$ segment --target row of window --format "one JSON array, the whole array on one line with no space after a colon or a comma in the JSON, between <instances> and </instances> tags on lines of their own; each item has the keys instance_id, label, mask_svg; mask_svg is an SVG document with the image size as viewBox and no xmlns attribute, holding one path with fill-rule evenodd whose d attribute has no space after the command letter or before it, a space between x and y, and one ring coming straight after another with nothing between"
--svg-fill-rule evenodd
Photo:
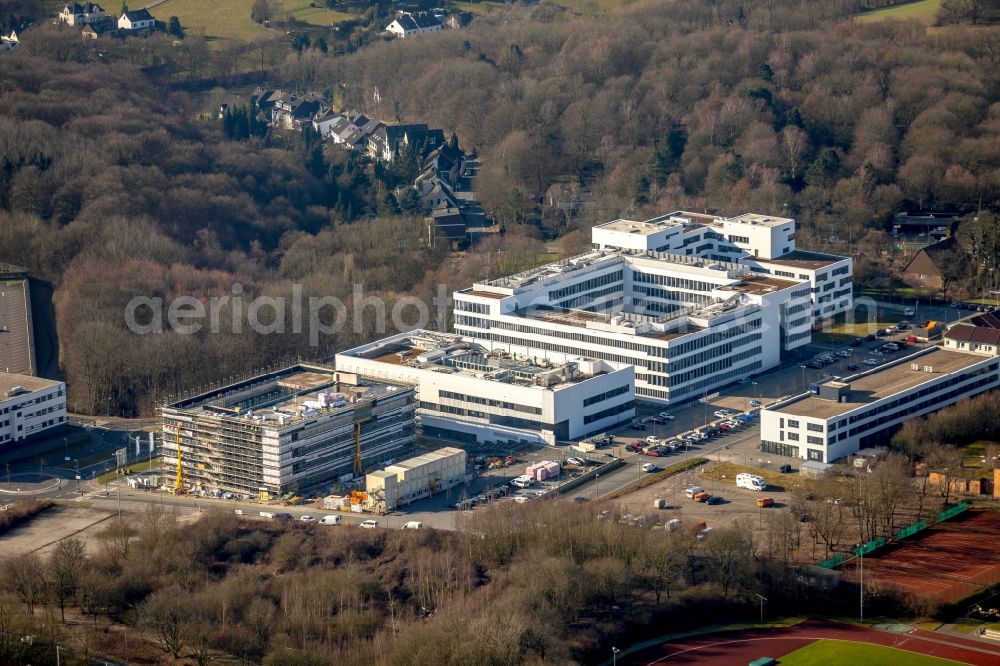
<instances>
[{"instance_id":1,"label":"row of window","mask_svg":"<svg viewBox=\"0 0 1000 666\"><path fill-rule=\"evenodd\" d=\"M503 409L507 409L532 414L542 414L542 409L538 407L517 404L506 401L496 400L479 396L467 395L455 392L441 390L439 393L440 398L449 399L474 404Z\"/></svg>"},{"instance_id":2,"label":"row of window","mask_svg":"<svg viewBox=\"0 0 1000 666\"><path fill-rule=\"evenodd\" d=\"M713 362L689 371L683 372L678 372L674 371L669 374L669 386L675 387L693 380L708 374L714 374L719 371L729 367L733 364L748 359L761 355L762 349L756 346L739 353L727 355Z\"/></svg>"},{"instance_id":3,"label":"row of window","mask_svg":"<svg viewBox=\"0 0 1000 666\"><path fill-rule=\"evenodd\" d=\"M618 294L622 292L622 285L614 285L605 288L583 294L557 303L557 307L569 309L578 309L599 299L609 296ZM605 302L600 305L603 310L612 305L612 302Z\"/></svg>"},{"instance_id":4,"label":"row of window","mask_svg":"<svg viewBox=\"0 0 1000 666\"><path fill-rule=\"evenodd\" d=\"M621 414L635 409L635 401L633 400L609 408L595 413L589 414L584 416L584 423L587 424L593 423L615 415Z\"/></svg>"},{"instance_id":5,"label":"row of window","mask_svg":"<svg viewBox=\"0 0 1000 666\"><path fill-rule=\"evenodd\" d=\"M628 393L630 389L630 385L624 385L584 399L583 406L585 407Z\"/></svg>"},{"instance_id":6,"label":"row of window","mask_svg":"<svg viewBox=\"0 0 1000 666\"><path fill-rule=\"evenodd\" d=\"M690 303L707 304L713 302L714 298L710 295L693 292L693 293L678 291L666 290L656 286L650 286L636 285L633 289L634 292L650 297L690 304Z\"/></svg>"},{"instance_id":7,"label":"row of window","mask_svg":"<svg viewBox=\"0 0 1000 666\"><path fill-rule=\"evenodd\" d=\"M681 370L694 366L712 359L717 359L722 356L727 356L734 350L746 345L760 340L761 334L757 332L741 338L692 354L685 356L670 363L670 370L675 372Z\"/></svg>"},{"instance_id":8,"label":"row of window","mask_svg":"<svg viewBox=\"0 0 1000 666\"><path fill-rule=\"evenodd\" d=\"M762 361L758 359L749 364L731 370L723 373L719 373L701 381L691 383L686 385L671 389L671 395L676 398L685 395L693 394L696 395L706 389L726 383L733 378L751 375L762 368Z\"/></svg>"},{"instance_id":9,"label":"row of window","mask_svg":"<svg viewBox=\"0 0 1000 666\"><path fill-rule=\"evenodd\" d=\"M685 278L680 278L672 276L648 273L633 268L633 282L652 284L682 289L689 291L697 291L708 292L718 287L716 284Z\"/></svg>"},{"instance_id":10,"label":"row of window","mask_svg":"<svg viewBox=\"0 0 1000 666\"><path fill-rule=\"evenodd\" d=\"M709 346L713 346L719 343L753 331L759 330L761 326L761 318L757 317L743 324L735 325L730 328L703 336L697 338L693 340L670 346L671 356L675 357L690 353L702 348Z\"/></svg>"},{"instance_id":11,"label":"row of window","mask_svg":"<svg viewBox=\"0 0 1000 666\"><path fill-rule=\"evenodd\" d=\"M64 396L64 391L60 389L55 392L47 394L23 401L0 409L0 414L5 414L19 410L30 405L37 404L60 397Z\"/></svg>"},{"instance_id":12,"label":"row of window","mask_svg":"<svg viewBox=\"0 0 1000 666\"><path fill-rule=\"evenodd\" d=\"M573 285L559 289L549 291L549 301L556 301L584 291L590 291L599 287L615 283L621 282L623 278L623 270L619 270L601 275L595 277Z\"/></svg>"},{"instance_id":13,"label":"row of window","mask_svg":"<svg viewBox=\"0 0 1000 666\"><path fill-rule=\"evenodd\" d=\"M457 311L473 312L479 314L489 314L489 305L484 303L472 302L456 299L454 303L454 309Z\"/></svg>"},{"instance_id":14,"label":"row of window","mask_svg":"<svg viewBox=\"0 0 1000 666\"><path fill-rule=\"evenodd\" d=\"M609 334L605 336L599 336L581 333L558 330L500 320L490 322L489 328L504 330L518 333L560 338L590 344L629 350L649 354L651 347L647 345L620 339L620 337ZM585 356L594 354L590 351L581 350L579 354ZM533 341L530 346L538 346ZM524 344L519 341L514 344Z\"/></svg>"}]
</instances>

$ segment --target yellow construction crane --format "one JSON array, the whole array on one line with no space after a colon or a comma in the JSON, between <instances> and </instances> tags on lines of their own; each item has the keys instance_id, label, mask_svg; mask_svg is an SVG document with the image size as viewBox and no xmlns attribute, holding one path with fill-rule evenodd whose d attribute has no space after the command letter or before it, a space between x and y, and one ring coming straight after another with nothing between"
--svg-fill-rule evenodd
<instances>
[{"instance_id":1,"label":"yellow construction crane","mask_svg":"<svg viewBox=\"0 0 1000 666\"><path fill-rule=\"evenodd\" d=\"M178 435L177 440L177 463L174 490L176 491L182 487L183 480L182 457L180 442L180 438Z\"/></svg>"}]
</instances>

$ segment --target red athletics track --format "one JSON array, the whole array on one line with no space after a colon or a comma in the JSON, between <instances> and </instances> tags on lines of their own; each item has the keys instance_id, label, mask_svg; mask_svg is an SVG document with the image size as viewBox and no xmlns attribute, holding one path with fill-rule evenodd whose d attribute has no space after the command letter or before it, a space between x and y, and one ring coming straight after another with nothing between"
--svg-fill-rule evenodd
<instances>
[{"instance_id":1,"label":"red athletics track","mask_svg":"<svg viewBox=\"0 0 1000 666\"><path fill-rule=\"evenodd\" d=\"M656 664L696 664L700 666L731 666L748 663L763 656L779 658L820 639L838 639L881 645L979 666L997 666L1000 662L1000 646L974 640L919 630L904 634L897 634L823 620L808 620L795 626L781 629L756 629L724 632L681 639L655 646L616 660L624 666L652 666Z\"/></svg>"}]
</instances>

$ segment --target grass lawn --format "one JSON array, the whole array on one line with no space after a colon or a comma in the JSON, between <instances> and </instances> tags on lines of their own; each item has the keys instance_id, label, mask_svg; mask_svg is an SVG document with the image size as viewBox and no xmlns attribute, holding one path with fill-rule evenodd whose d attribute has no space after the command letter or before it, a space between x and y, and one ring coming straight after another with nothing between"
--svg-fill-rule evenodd
<instances>
[{"instance_id":1,"label":"grass lawn","mask_svg":"<svg viewBox=\"0 0 1000 666\"><path fill-rule=\"evenodd\" d=\"M779 663L783 666L855 666L859 664L877 664L881 666L942 666L958 664L959 662L876 645L836 640L820 640L780 658Z\"/></svg>"},{"instance_id":2,"label":"grass lawn","mask_svg":"<svg viewBox=\"0 0 1000 666\"><path fill-rule=\"evenodd\" d=\"M862 13L855 17L858 22L872 22L890 19L901 20L917 20L928 25L932 23L941 4L941 0L919 0Z\"/></svg>"},{"instance_id":3,"label":"grass lawn","mask_svg":"<svg viewBox=\"0 0 1000 666\"><path fill-rule=\"evenodd\" d=\"M489 16L501 12L504 8L503 2L493 2L487 1L485 2L455 2L454 5L458 10L470 12L474 14Z\"/></svg>"},{"instance_id":4,"label":"grass lawn","mask_svg":"<svg viewBox=\"0 0 1000 666\"><path fill-rule=\"evenodd\" d=\"M954 630L960 633L970 634L977 630L983 623L979 620L975 620L967 618L963 618L963 619L956 621L953 626Z\"/></svg>"},{"instance_id":5,"label":"grass lawn","mask_svg":"<svg viewBox=\"0 0 1000 666\"><path fill-rule=\"evenodd\" d=\"M133 474L142 472L159 467L160 463L159 458L154 457L151 462L149 461L144 461L132 464L128 466ZM112 470L97 477L96 481L99 483L104 483L116 479L117 470Z\"/></svg>"},{"instance_id":6,"label":"grass lawn","mask_svg":"<svg viewBox=\"0 0 1000 666\"><path fill-rule=\"evenodd\" d=\"M762 476L770 488L775 489L790 490L801 487L806 487L812 484L811 480L794 473L783 474L774 470L764 469L733 463L718 463L710 468L703 470L701 476L712 479L730 483L734 485L737 474L745 472ZM763 491L762 496L766 495L767 491Z\"/></svg>"},{"instance_id":7,"label":"grass lawn","mask_svg":"<svg viewBox=\"0 0 1000 666\"><path fill-rule=\"evenodd\" d=\"M216 0L209 2L202 0L169 0L155 9L156 16L165 20L172 16L178 17L184 29L193 34L202 34L211 39L219 39L250 40L265 33L267 28L251 21L250 15L252 0ZM285 15L290 14L295 18L312 25L326 26L336 21L355 18L351 15L327 9L323 7L309 7L309 0L281 0L278 20L283 22Z\"/></svg>"},{"instance_id":8,"label":"grass lawn","mask_svg":"<svg viewBox=\"0 0 1000 666\"><path fill-rule=\"evenodd\" d=\"M963 467L968 468L985 468L992 469L991 461L985 461L982 459L986 454L987 448L991 445L995 446L999 455L1000 453L1000 446L995 442L984 440L976 441L961 448L963 456Z\"/></svg>"}]
</instances>

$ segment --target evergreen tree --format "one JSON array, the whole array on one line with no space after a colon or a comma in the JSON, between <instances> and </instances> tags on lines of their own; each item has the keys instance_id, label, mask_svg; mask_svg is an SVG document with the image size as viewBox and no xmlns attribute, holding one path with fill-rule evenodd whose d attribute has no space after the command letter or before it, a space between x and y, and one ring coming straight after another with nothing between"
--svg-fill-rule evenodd
<instances>
[{"instance_id":1,"label":"evergreen tree","mask_svg":"<svg viewBox=\"0 0 1000 666\"><path fill-rule=\"evenodd\" d=\"M168 21L167 29L167 33L179 39L184 37L183 30L177 16L171 16Z\"/></svg>"},{"instance_id":2,"label":"evergreen tree","mask_svg":"<svg viewBox=\"0 0 1000 666\"><path fill-rule=\"evenodd\" d=\"M321 143L315 143L309 151L306 162L306 166L309 172L313 174L317 179L321 179L327 171L327 167L325 161L323 153L323 148Z\"/></svg>"}]
</instances>

